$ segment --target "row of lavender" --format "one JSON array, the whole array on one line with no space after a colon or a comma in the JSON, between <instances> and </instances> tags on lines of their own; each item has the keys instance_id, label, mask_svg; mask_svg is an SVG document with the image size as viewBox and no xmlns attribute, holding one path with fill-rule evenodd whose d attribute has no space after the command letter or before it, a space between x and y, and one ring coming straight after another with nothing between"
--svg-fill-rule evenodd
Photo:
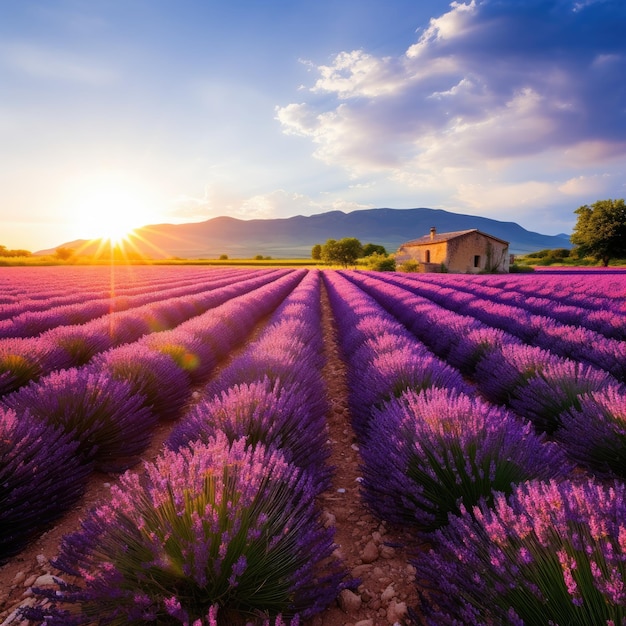
<instances>
[{"instance_id":1,"label":"row of lavender","mask_svg":"<svg viewBox=\"0 0 626 626\"><path fill-rule=\"evenodd\" d=\"M323 526L315 496L330 485L331 468L327 464L326 396L322 375L323 358L319 272L309 272L277 309L259 337L227 364L215 379L206 385L172 432L160 457L145 467L146 480L128 472L113 492L110 502L93 510L80 531L65 538L56 566L63 572L80 578L76 586L59 582L59 589L40 593L54 602L52 608L27 610L25 615L48 624L89 624L97 616L102 623L123 624L167 623L200 624L233 624L245 614L266 624L294 624L324 609L349 582L345 569L333 557L332 530Z\"/></svg>"},{"instance_id":2,"label":"row of lavender","mask_svg":"<svg viewBox=\"0 0 626 626\"><path fill-rule=\"evenodd\" d=\"M351 408L362 451L364 499L379 517L426 532L434 548L416 560L418 587L424 591L420 609L428 624L622 624L625 617L626 531L623 520L626 504L623 483L616 477L624 475L626 389L609 374L526 345L502 331L475 325L476 320L455 314L393 284L399 277L376 278L362 273L346 272L326 277L351 378ZM482 387L479 371L513 390L500 396L516 398L515 411L476 398ZM469 388L452 361L473 375L477 388ZM573 461L583 461L587 470L595 470L604 480L580 471ZM485 365L495 353L499 369L490 369ZM548 442L545 431L553 431L560 443ZM448 362L438 359L424 347L424 342ZM557 436L569 427L570 436Z\"/></svg>"},{"instance_id":3,"label":"row of lavender","mask_svg":"<svg viewBox=\"0 0 626 626\"><path fill-rule=\"evenodd\" d=\"M608 371L621 380L626 380L626 311L624 307L624 287L621 288L621 298L597 298L599 308L591 311L578 306L578 315L571 315L571 307L566 318L574 318L568 322L559 321L559 305L544 306L540 315L532 311L531 306L518 302L512 305L495 296L469 276L460 290L458 278L443 278L440 284L433 284L430 279L422 281L407 277L396 277L392 282L427 300L431 300L449 310L471 317L493 328L499 328L525 342L551 351L558 355L594 365Z\"/></svg>"},{"instance_id":4,"label":"row of lavender","mask_svg":"<svg viewBox=\"0 0 626 626\"><path fill-rule=\"evenodd\" d=\"M197 277L189 277L173 284L156 284L130 289L124 294L106 292L98 297L92 297L92 294L76 293L77 302L55 306L51 304L43 310L35 311L27 309L21 312L12 314L8 319L0 321L0 338L21 337L33 337L51 329L61 326L85 323L107 315L120 313L155 302L182 297L198 296L229 281L234 282L253 275L251 271L238 271L220 273L212 272ZM115 324L118 316L114 316L111 323Z\"/></svg>"},{"instance_id":5,"label":"row of lavender","mask_svg":"<svg viewBox=\"0 0 626 626\"><path fill-rule=\"evenodd\" d=\"M415 336L435 353L471 379L481 393L491 402L506 405L523 419L531 421L537 430L548 433L561 443L573 460L598 474L626 478L626 467L622 461L626 458L625 439L620 426L626 410L625 388L621 378L616 378L608 371L580 361L560 356L542 347L522 342L517 336L489 326L470 316L458 314L399 286L400 277L383 281L374 275L351 273L350 278L374 297L387 311L391 311ZM620 365L626 366L626 354ZM620 341L622 352L626 345Z\"/></svg>"},{"instance_id":6,"label":"row of lavender","mask_svg":"<svg viewBox=\"0 0 626 626\"><path fill-rule=\"evenodd\" d=\"M42 311L56 307L103 299L112 299L112 309L116 311L116 301L123 301L124 297L161 290L173 286L182 286L207 280L207 269L168 267L146 266L103 266L69 267L43 267L34 272L29 268L17 267L3 268L0 274L0 320L12 318L23 313Z\"/></svg>"},{"instance_id":7,"label":"row of lavender","mask_svg":"<svg viewBox=\"0 0 626 626\"><path fill-rule=\"evenodd\" d=\"M258 272L249 271L234 275L228 272L221 274L213 273L198 286L176 289L178 295L172 295L169 290L159 291L155 288L145 296L136 296L132 308L115 312L107 311L107 301L82 304L92 320L85 323L75 322L77 317L65 314L59 316L53 313L57 326L35 337L21 338L0 338L0 396L12 391L55 370L85 364L95 355L122 344L135 342L145 335L175 327L185 321L284 274L286 270L267 270Z\"/></svg>"},{"instance_id":8,"label":"row of lavender","mask_svg":"<svg viewBox=\"0 0 626 626\"><path fill-rule=\"evenodd\" d=\"M2 456L0 494L3 504L0 514L0 559L4 560L76 502L92 469L119 472L134 464L150 442L152 431L158 420L174 418L191 395L192 385L206 379L234 347L241 344L259 321L276 307L302 278L304 271L288 270L222 287L221 304L168 331L148 334L134 342L103 352L84 366L56 370L3 397L0 403L0 417Z\"/></svg>"}]
</instances>

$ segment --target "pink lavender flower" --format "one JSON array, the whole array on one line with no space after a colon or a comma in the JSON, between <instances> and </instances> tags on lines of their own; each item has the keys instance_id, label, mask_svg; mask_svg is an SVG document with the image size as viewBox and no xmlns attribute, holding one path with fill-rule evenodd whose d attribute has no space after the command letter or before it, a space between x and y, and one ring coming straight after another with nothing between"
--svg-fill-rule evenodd
<instances>
[{"instance_id":1,"label":"pink lavender flower","mask_svg":"<svg viewBox=\"0 0 626 626\"><path fill-rule=\"evenodd\" d=\"M609 385L607 387L582 396L579 400L578 407L574 405L560 415L561 427L556 431L555 436L571 458L581 465L591 470L600 476L626 478L626 391L623 386Z\"/></svg>"},{"instance_id":2,"label":"pink lavender flower","mask_svg":"<svg viewBox=\"0 0 626 626\"><path fill-rule=\"evenodd\" d=\"M64 362L64 355L60 349L48 340L37 338L9 338L0 340L0 396L5 395L36 379L52 370L62 366Z\"/></svg>"},{"instance_id":3,"label":"pink lavender flower","mask_svg":"<svg viewBox=\"0 0 626 626\"><path fill-rule=\"evenodd\" d=\"M212 397L208 397L191 407L179 424L172 432L166 444L171 449L175 450L196 440L207 442L219 432L225 434L231 442L246 436L248 445L253 446L260 442L267 446L281 449L288 461L311 472L320 489L329 487L330 469L326 463L330 452L327 445L326 402L303 402L307 390L299 383L282 384L266 378L262 380L233 386Z\"/></svg>"},{"instance_id":4,"label":"pink lavender flower","mask_svg":"<svg viewBox=\"0 0 626 626\"><path fill-rule=\"evenodd\" d=\"M369 436L361 447L363 462L363 495L366 503L378 516L391 522L430 531L445 525L449 515L458 513L461 504L468 510L482 500L491 501L493 490L509 493L517 483L536 478L545 479L565 474L571 467L561 450L535 434L531 425L522 423L510 412L453 390L430 388L421 393L408 391L373 412Z\"/></svg>"},{"instance_id":5,"label":"pink lavender flower","mask_svg":"<svg viewBox=\"0 0 626 626\"><path fill-rule=\"evenodd\" d=\"M606 372L577 362L550 356L542 365L540 369L527 379L525 384L515 388L510 404L511 408L525 419L530 419L538 430L552 434L561 426L561 413L571 408L579 409L581 400L584 395L600 390L611 384L618 385L616 379Z\"/></svg>"},{"instance_id":6,"label":"pink lavender flower","mask_svg":"<svg viewBox=\"0 0 626 626\"><path fill-rule=\"evenodd\" d=\"M114 378L128 383L133 393L140 395L144 398L145 405L161 419L171 419L177 416L188 396L190 389L190 380L185 370L181 369L171 357L161 352L153 350L142 344L136 342L105 352L94 360L93 367L108 373Z\"/></svg>"},{"instance_id":7,"label":"pink lavender flower","mask_svg":"<svg viewBox=\"0 0 626 626\"><path fill-rule=\"evenodd\" d=\"M147 464L145 481L130 473L122 476L119 487L113 487L111 501L91 511L79 531L65 537L56 564L62 571L80 577L76 587L60 584L58 589L40 593L55 600L57 608L48 610L55 616L49 624L61 624L70 611L69 605L78 605L77 624L88 624L96 617L104 623L132 623L139 618L136 598L142 597L141 608L156 623L208 623L229 624L243 614L279 621L279 615L308 617L327 607L345 584L346 572L333 558L332 530L323 528L309 477L285 461L283 456L260 445L250 449L243 439L230 444L223 434L204 444L196 442L178 452L166 451L152 464Z\"/></svg>"},{"instance_id":8,"label":"pink lavender flower","mask_svg":"<svg viewBox=\"0 0 626 626\"><path fill-rule=\"evenodd\" d=\"M626 578L626 554L620 538L624 533L626 514L625 486L621 483L603 485L590 480L570 481L544 483L533 481L516 486L511 495L497 494L491 509L484 504L475 507L473 514L464 510L459 517L452 517L449 525L435 534L433 548L414 562L423 592L421 608L429 625L464 624L490 625L508 623L530 626L537 624L569 624L575 626L622 624L626 621L624 582Z\"/></svg>"}]
</instances>

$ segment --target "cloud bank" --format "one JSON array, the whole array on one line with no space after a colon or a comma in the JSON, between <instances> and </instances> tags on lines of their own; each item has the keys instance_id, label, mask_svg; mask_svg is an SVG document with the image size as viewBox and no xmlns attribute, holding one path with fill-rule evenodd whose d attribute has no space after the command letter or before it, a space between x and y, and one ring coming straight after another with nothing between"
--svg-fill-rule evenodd
<instances>
[{"instance_id":1,"label":"cloud bank","mask_svg":"<svg viewBox=\"0 0 626 626\"><path fill-rule=\"evenodd\" d=\"M626 4L621 0L472 0L468 2L452 2L447 13L432 19L400 57L378 57L365 50L344 51L336 55L329 64L315 66L317 77L301 101L276 108L276 114L284 133L309 138L315 145L314 156L329 164L344 168L356 177L385 174L389 179L417 190L440 190L441 197L455 198L461 207L491 208L536 205L549 206L572 200L594 202L598 197L582 198L585 193L603 194L619 189L626 156L626 42Z\"/></svg>"}]
</instances>

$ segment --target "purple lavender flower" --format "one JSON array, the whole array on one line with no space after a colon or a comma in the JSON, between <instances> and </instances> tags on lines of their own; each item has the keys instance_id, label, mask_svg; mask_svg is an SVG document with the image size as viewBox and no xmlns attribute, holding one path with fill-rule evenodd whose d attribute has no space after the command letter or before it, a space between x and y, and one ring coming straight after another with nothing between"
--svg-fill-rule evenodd
<instances>
[{"instance_id":1,"label":"purple lavender flower","mask_svg":"<svg viewBox=\"0 0 626 626\"><path fill-rule=\"evenodd\" d=\"M104 353L95 359L93 367L110 374L113 378L127 382L130 386L133 393L140 395L144 398L145 405L161 419L171 419L176 417L186 400L190 390L190 380L186 372L180 368L170 356L135 342Z\"/></svg>"},{"instance_id":2,"label":"purple lavender flower","mask_svg":"<svg viewBox=\"0 0 626 626\"><path fill-rule=\"evenodd\" d=\"M480 327L468 331L468 332L457 335L457 339L449 352L447 360L450 365L457 368L465 375L473 376L475 372L477 364L484 355L489 351L501 348L503 345L512 343L521 344L521 342L502 330L489 327Z\"/></svg>"},{"instance_id":3,"label":"purple lavender flower","mask_svg":"<svg viewBox=\"0 0 626 626\"><path fill-rule=\"evenodd\" d=\"M28 411L17 416L14 410L0 407L0 563L22 549L28 541L47 528L49 524L74 505L81 495L91 467L80 462L76 452L78 444L70 440L68 435L38 420L34 420Z\"/></svg>"},{"instance_id":4,"label":"purple lavender flower","mask_svg":"<svg viewBox=\"0 0 626 626\"><path fill-rule=\"evenodd\" d=\"M64 360L64 355L54 344L47 340L39 338L0 339L0 396L7 394L32 381L36 380L44 374L61 366Z\"/></svg>"},{"instance_id":5,"label":"purple lavender flower","mask_svg":"<svg viewBox=\"0 0 626 626\"><path fill-rule=\"evenodd\" d=\"M579 409L581 397L586 394L600 390L611 384L618 384L616 380L608 373L580 363L551 356L533 376L527 379L526 384L514 389L510 405L513 410L523 417L532 421L538 430L552 434L561 426L561 413L571 408Z\"/></svg>"},{"instance_id":6,"label":"purple lavender flower","mask_svg":"<svg viewBox=\"0 0 626 626\"><path fill-rule=\"evenodd\" d=\"M173 330L150 334L139 341L150 349L157 351L169 356L177 363L178 367L186 372L194 383L202 381L210 375L218 361L215 351L210 344L188 331L177 329Z\"/></svg>"},{"instance_id":7,"label":"purple lavender flower","mask_svg":"<svg viewBox=\"0 0 626 626\"><path fill-rule=\"evenodd\" d=\"M28 410L33 417L63 430L79 443L78 451L85 462L94 462L97 469L105 471L122 471L137 461L137 455L147 447L157 416L145 406L143 396L134 393L128 383L115 379L104 373L85 368L73 368L55 372L5 397L5 404L19 413Z\"/></svg>"},{"instance_id":8,"label":"purple lavender flower","mask_svg":"<svg viewBox=\"0 0 626 626\"><path fill-rule=\"evenodd\" d=\"M60 348L66 354L63 367L80 366L86 364L94 355L111 348L113 344L109 335L105 329L86 325L78 325L76 326L61 326L53 329L43 334L42 338L47 339Z\"/></svg>"},{"instance_id":9,"label":"purple lavender flower","mask_svg":"<svg viewBox=\"0 0 626 626\"><path fill-rule=\"evenodd\" d=\"M374 356L371 361L361 366L357 362L348 370L348 381L352 392L350 396L350 405L356 432L360 439L366 439L369 435L369 424L374 419L373 414L374 410L393 398L397 398L409 389L416 392L433 387L453 389L459 392L471 393L471 389L464 381L461 374L431 354L413 346L408 347Z\"/></svg>"},{"instance_id":10,"label":"purple lavender flower","mask_svg":"<svg viewBox=\"0 0 626 626\"><path fill-rule=\"evenodd\" d=\"M487 349L476 365L475 372L475 380L487 399L497 404L508 403L514 391L525 386L530 378L538 371L540 371L549 360L555 358L548 351L532 346L512 342Z\"/></svg>"},{"instance_id":11,"label":"purple lavender flower","mask_svg":"<svg viewBox=\"0 0 626 626\"><path fill-rule=\"evenodd\" d=\"M207 385L204 394L210 397L218 394L224 389L244 383L263 380L267 378L273 382L278 381L282 384L294 383L306 381L301 387L300 400L304 403L326 397L326 390L322 379L311 366L309 361L305 355L296 356L279 352L250 350L243 353L220 372L219 377Z\"/></svg>"},{"instance_id":12,"label":"purple lavender flower","mask_svg":"<svg viewBox=\"0 0 626 626\"><path fill-rule=\"evenodd\" d=\"M483 504L450 519L450 524L436 533L433 548L414 562L423 593L421 609L429 626L472 624L479 625L508 624L532 626L539 624L603 625L624 623L626 599L626 504L624 483L603 484L582 480L544 483L533 481L516 486L508 499L504 494L497 494L491 509Z\"/></svg>"},{"instance_id":13,"label":"purple lavender flower","mask_svg":"<svg viewBox=\"0 0 626 626\"><path fill-rule=\"evenodd\" d=\"M209 615L220 624L231 624L244 614L268 618L299 615L306 618L326 608L346 583L347 573L333 558L332 530L323 528L309 477L286 462L279 452L266 450L265 446L247 447L243 439L230 444L223 434L205 444L195 443L177 452L165 451L154 464L146 464L145 480L130 471L121 478L119 487L113 487L111 501L94 508L84 521L81 530L64 538L56 567L80 578L75 589L62 586L46 594L61 606L50 610L60 621L67 612L63 605L76 604L80 615L77 624L88 624L95 618L108 623L134 623L139 609L144 612L143 620L161 623L212 623L203 621Z\"/></svg>"},{"instance_id":14,"label":"purple lavender flower","mask_svg":"<svg viewBox=\"0 0 626 626\"><path fill-rule=\"evenodd\" d=\"M373 412L369 436L361 447L364 480L362 484L364 500L376 515L391 522L430 531L445 525L450 514L458 513L461 504L469 508L483 499L490 501L494 490L509 493L515 483L537 478L543 479L565 475L571 468L559 446L545 442L543 438L535 434L531 424L524 424L508 411L449 389L430 388L420 393L408 391Z\"/></svg>"},{"instance_id":15,"label":"purple lavender flower","mask_svg":"<svg viewBox=\"0 0 626 626\"><path fill-rule=\"evenodd\" d=\"M561 428L556 431L555 437L564 447L568 455L578 463L600 476L626 478L626 391L623 386L610 385L605 388L582 396L579 400L579 407L572 406L560 415Z\"/></svg>"},{"instance_id":16,"label":"purple lavender flower","mask_svg":"<svg viewBox=\"0 0 626 626\"><path fill-rule=\"evenodd\" d=\"M232 442L246 436L248 445L254 446L261 442L267 447L279 448L289 462L310 472L320 491L329 487L331 469L326 464L329 454L327 443L326 402L314 404L302 401L304 389L300 383L283 384L265 379L231 387L194 405L172 432L166 444L171 449L175 450L196 440L207 442L221 431Z\"/></svg>"}]
</instances>

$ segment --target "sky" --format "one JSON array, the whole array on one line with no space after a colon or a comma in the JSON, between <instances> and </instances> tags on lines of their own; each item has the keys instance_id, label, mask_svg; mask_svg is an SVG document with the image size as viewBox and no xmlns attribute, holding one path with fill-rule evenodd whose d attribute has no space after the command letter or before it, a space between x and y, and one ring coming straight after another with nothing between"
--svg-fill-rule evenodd
<instances>
[{"instance_id":1,"label":"sky","mask_svg":"<svg viewBox=\"0 0 626 626\"><path fill-rule=\"evenodd\" d=\"M529 230L546 234L571 233L579 206L626 195L626 1L615 0L246 0L0 0L0 245L34 251L146 224L196 222L224 215L242 219L275 218L382 207L401 208L427 207L515 222Z\"/></svg>"}]
</instances>

